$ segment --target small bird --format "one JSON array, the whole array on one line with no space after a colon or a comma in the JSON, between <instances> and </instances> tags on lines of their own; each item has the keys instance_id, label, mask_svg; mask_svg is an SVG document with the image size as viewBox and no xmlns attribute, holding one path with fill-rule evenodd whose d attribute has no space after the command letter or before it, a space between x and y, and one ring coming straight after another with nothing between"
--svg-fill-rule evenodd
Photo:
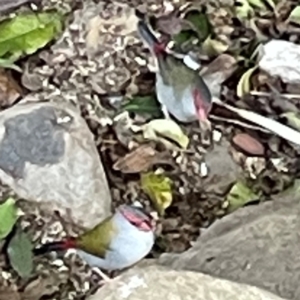
<instances>
[{"instance_id":1,"label":"small bird","mask_svg":"<svg viewBox=\"0 0 300 300\"><path fill-rule=\"evenodd\" d=\"M167 111L177 119L182 122L189 122L199 120L200 126L206 129L210 128L210 123L208 120L208 115L212 107L212 97L210 91L197 70L192 69L181 59L166 50L166 44L159 41L154 35L144 20L139 20L137 26L137 30L142 40L146 43L156 60L158 67L158 71L156 74L156 92L158 100L162 105L162 109L166 117L168 117Z\"/></svg>"},{"instance_id":2,"label":"small bird","mask_svg":"<svg viewBox=\"0 0 300 300\"><path fill-rule=\"evenodd\" d=\"M124 269L133 265L146 256L151 250L153 246L155 238L154 232L156 224L155 220L142 208L135 205L122 205L117 208L115 213L89 231L75 238L71 237L60 241L45 244L38 248L34 249L34 255L41 255L53 251L61 251L71 249L76 249L79 256L84 260L92 267L96 267L108 271L114 271ZM98 271L105 280L109 280L107 276Z\"/></svg>"}]
</instances>

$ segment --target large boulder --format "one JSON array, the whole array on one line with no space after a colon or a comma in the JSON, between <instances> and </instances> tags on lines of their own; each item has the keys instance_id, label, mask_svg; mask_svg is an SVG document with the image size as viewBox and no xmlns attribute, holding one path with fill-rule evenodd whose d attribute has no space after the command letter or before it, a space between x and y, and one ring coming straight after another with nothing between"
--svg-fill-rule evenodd
<instances>
[{"instance_id":1,"label":"large boulder","mask_svg":"<svg viewBox=\"0 0 300 300\"><path fill-rule=\"evenodd\" d=\"M162 267L156 266L132 269L99 289L97 293L87 300L119 300L123 299L132 300L153 300L157 299L172 300L227 300L282 300L284 299L256 287L244 284L240 284L226 280L211 277L211 276L199 273L187 271L177 271Z\"/></svg>"},{"instance_id":2,"label":"large boulder","mask_svg":"<svg viewBox=\"0 0 300 300\"><path fill-rule=\"evenodd\" d=\"M240 209L216 222L202 234L194 246L183 254L164 254L160 257L159 262L172 268L197 271L234 281L253 285L263 288L288 299L300 299L300 221L299 217L300 209L299 197L293 193L278 196L272 201L255 206L251 206Z\"/></svg>"},{"instance_id":3,"label":"large boulder","mask_svg":"<svg viewBox=\"0 0 300 300\"><path fill-rule=\"evenodd\" d=\"M19 104L0 113L0 179L9 186L22 198L40 203L47 209L60 212L62 216L83 227L89 228L101 221L110 213L111 199L106 177L98 152L95 146L94 139L85 121L74 107L66 104L45 103L29 103Z\"/></svg>"}]
</instances>

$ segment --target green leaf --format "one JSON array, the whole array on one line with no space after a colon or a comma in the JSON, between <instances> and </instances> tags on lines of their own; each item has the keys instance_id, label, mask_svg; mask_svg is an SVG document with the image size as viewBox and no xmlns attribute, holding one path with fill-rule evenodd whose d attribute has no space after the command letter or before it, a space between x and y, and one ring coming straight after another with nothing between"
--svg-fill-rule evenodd
<instances>
[{"instance_id":1,"label":"green leaf","mask_svg":"<svg viewBox=\"0 0 300 300\"><path fill-rule=\"evenodd\" d=\"M5 238L11 231L18 218L17 213L17 208L15 205L15 201L13 198L9 198L1 205L0 206L0 240Z\"/></svg>"},{"instance_id":2,"label":"green leaf","mask_svg":"<svg viewBox=\"0 0 300 300\"><path fill-rule=\"evenodd\" d=\"M20 277L24 278L28 278L32 272L33 268L33 256L32 252L33 246L27 234L23 232L19 229L9 242L7 252L10 263L13 269L17 272Z\"/></svg>"},{"instance_id":3,"label":"green leaf","mask_svg":"<svg viewBox=\"0 0 300 300\"><path fill-rule=\"evenodd\" d=\"M281 116L286 118L287 122L287 126L288 125L299 131L300 131L300 114L295 112L287 112L282 114L281 115Z\"/></svg>"},{"instance_id":4,"label":"green leaf","mask_svg":"<svg viewBox=\"0 0 300 300\"><path fill-rule=\"evenodd\" d=\"M131 112L143 114L149 114L155 117L161 116L161 111L159 103L157 101L154 96L150 95L146 96L137 96L131 99L127 99L126 103L122 106L123 109L129 112Z\"/></svg>"},{"instance_id":5,"label":"green leaf","mask_svg":"<svg viewBox=\"0 0 300 300\"><path fill-rule=\"evenodd\" d=\"M291 13L290 14L288 19L290 23L291 22L292 22L298 25L300 25L300 5L296 7L295 7Z\"/></svg>"},{"instance_id":6,"label":"green leaf","mask_svg":"<svg viewBox=\"0 0 300 300\"><path fill-rule=\"evenodd\" d=\"M141 185L142 189L150 198L159 214L163 216L165 209L171 205L173 199L171 186L172 182L171 179L162 174L158 174L151 172L141 175Z\"/></svg>"},{"instance_id":7,"label":"green leaf","mask_svg":"<svg viewBox=\"0 0 300 300\"><path fill-rule=\"evenodd\" d=\"M173 39L176 44L180 46L181 45L188 42L189 41L194 37L194 34L192 30L182 30L180 33L173 35L172 39Z\"/></svg>"},{"instance_id":8,"label":"green leaf","mask_svg":"<svg viewBox=\"0 0 300 300\"><path fill-rule=\"evenodd\" d=\"M43 12L41 13L31 13L21 14L11 19L3 21L0 25L0 57L10 57L15 61L24 54L32 54L49 43L62 29L62 15L55 12Z\"/></svg>"},{"instance_id":9,"label":"green leaf","mask_svg":"<svg viewBox=\"0 0 300 300\"><path fill-rule=\"evenodd\" d=\"M259 197L256 193L255 193L247 186L242 182L238 181L231 189L228 195L227 194L226 203L227 201L229 205L228 207L228 211L231 212L239 208L244 206L246 204L254 201L260 198Z\"/></svg>"},{"instance_id":10,"label":"green leaf","mask_svg":"<svg viewBox=\"0 0 300 300\"><path fill-rule=\"evenodd\" d=\"M186 20L190 23L191 27L197 34L200 40L200 41L204 41L209 35L211 31L211 25L208 18L207 14L203 13L198 10L195 9L188 12L186 14L184 18Z\"/></svg>"}]
</instances>

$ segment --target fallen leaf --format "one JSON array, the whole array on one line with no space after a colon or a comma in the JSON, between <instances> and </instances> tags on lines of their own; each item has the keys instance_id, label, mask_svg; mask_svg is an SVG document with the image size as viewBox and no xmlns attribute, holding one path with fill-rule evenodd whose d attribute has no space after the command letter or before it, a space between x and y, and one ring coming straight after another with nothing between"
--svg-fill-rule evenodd
<instances>
[{"instance_id":1,"label":"fallen leaf","mask_svg":"<svg viewBox=\"0 0 300 300\"><path fill-rule=\"evenodd\" d=\"M245 133L239 133L241 134L237 134L233 137L232 142L240 149L244 152L249 155L256 156L260 156L264 155L264 152L265 150L262 144L254 138L249 135Z\"/></svg>"},{"instance_id":2,"label":"fallen leaf","mask_svg":"<svg viewBox=\"0 0 300 300\"><path fill-rule=\"evenodd\" d=\"M167 208L171 205L173 197L172 196L172 191L171 186L172 182L171 179L162 174L158 174L151 172L141 175L141 186L143 191L148 195L155 207L158 213L162 216Z\"/></svg>"},{"instance_id":3,"label":"fallen leaf","mask_svg":"<svg viewBox=\"0 0 300 300\"><path fill-rule=\"evenodd\" d=\"M15 103L15 102L20 96L22 92L21 88L18 84L9 73L4 71L0 69L0 107L6 107L10 106Z\"/></svg>"},{"instance_id":4,"label":"fallen leaf","mask_svg":"<svg viewBox=\"0 0 300 300\"><path fill-rule=\"evenodd\" d=\"M24 54L32 54L49 43L62 29L62 15L55 12L42 12L40 13L28 13L20 14L11 19L3 21L0 25L0 57L11 58L14 62Z\"/></svg>"},{"instance_id":5,"label":"fallen leaf","mask_svg":"<svg viewBox=\"0 0 300 300\"><path fill-rule=\"evenodd\" d=\"M194 36L195 36L193 31L191 30L182 30L181 32L173 36L172 38L176 45L182 46L184 44L188 44L190 40L192 40Z\"/></svg>"},{"instance_id":6,"label":"fallen leaf","mask_svg":"<svg viewBox=\"0 0 300 300\"><path fill-rule=\"evenodd\" d=\"M59 291L59 287L55 281L55 277L47 275L49 276L45 277L39 277L29 283L22 294L22 300L35 300L40 299L45 296L49 296L58 291Z\"/></svg>"},{"instance_id":7,"label":"fallen leaf","mask_svg":"<svg viewBox=\"0 0 300 300\"><path fill-rule=\"evenodd\" d=\"M291 112L281 114L282 118L283 117L287 120L287 124L297 130L300 131L300 115L299 113Z\"/></svg>"},{"instance_id":8,"label":"fallen leaf","mask_svg":"<svg viewBox=\"0 0 300 300\"><path fill-rule=\"evenodd\" d=\"M0 240L5 238L11 231L18 218L17 213L17 208L15 205L15 201L13 198L9 198L1 205L0 206Z\"/></svg>"},{"instance_id":9,"label":"fallen leaf","mask_svg":"<svg viewBox=\"0 0 300 300\"><path fill-rule=\"evenodd\" d=\"M251 77L255 71L258 67L256 66L254 67L249 69L243 74L238 83L237 88L237 96L241 98L245 95L249 93L251 89L251 83L250 81Z\"/></svg>"},{"instance_id":10,"label":"fallen leaf","mask_svg":"<svg viewBox=\"0 0 300 300\"><path fill-rule=\"evenodd\" d=\"M242 19L246 19L253 15L254 11L250 4L249 4L248 0L237 0L239 1L235 1L235 13L237 18Z\"/></svg>"},{"instance_id":11,"label":"fallen leaf","mask_svg":"<svg viewBox=\"0 0 300 300\"><path fill-rule=\"evenodd\" d=\"M175 44L179 46L183 49L187 45L188 45L196 38L201 42L205 40L209 35L212 31L212 28L208 18L207 14L198 9L194 7L190 7L181 17L181 25L182 29L179 33L172 35L172 40L174 40Z\"/></svg>"},{"instance_id":12,"label":"fallen leaf","mask_svg":"<svg viewBox=\"0 0 300 300\"><path fill-rule=\"evenodd\" d=\"M189 143L189 141L188 137L184 134L182 130L178 124L172 120L168 119L156 119L151 121L143 126L142 125L143 135L145 139L162 141L163 140L159 137L167 138L167 139L172 141L179 145L181 148L186 149Z\"/></svg>"},{"instance_id":13,"label":"fallen leaf","mask_svg":"<svg viewBox=\"0 0 300 300\"><path fill-rule=\"evenodd\" d=\"M155 161L157 153L150 145L141 145L141 146L135 149L135 150L121 158L117 160L117 161L113 166L113 170L122 171L120 172L129 174L132 173L139 173L145 171L146 171L152 166Z\"/></svg>"},{"instance_id":14,"label":"fallen leaf","mask_svg":"<svg viewBox=\"0 0 300 300\"><path fill-rule=\"evenodd\" d=\"M27 234L23 232L19 229L12 238L9 242L7 252L10 263L13 269L17 272L20 277L24 278L28 278L31 273L33 269L33 257L32 252L33 246Z\"/></svg>"},{"instance_id":15,"label":"fallen leaf","mask_svg":"<svg viewBox=\"0 0 300 300\"><path fill-rule=\"evenodd\" d=\"M249 4L252 6L262 9L266 9L266 7L264 3L264 0L248 0Z\"/></svg>"},{"instance_id":16,"label":"fallen leaf","mask_svg":"<svg viewBox=\"0 0 300 300\"><path fill-rule=\"evenodd\" d=\"M238 181L231 189L229 193L226 198L226 202L229 204L228 209L229 212L232 212L237 209L244 206L246 204L255 201L259 199L259 196L256 194L248 187L242 182Z\"/></svg>"},{"instance_id":17,"label":"fallen leaf","mask_svg":"<svg viewBox=\"0 0 300 300\"><path fill-rule=\"evenodd\" d=\"M141 114L149 114L153 117L158 117L162 115L161 109L159 104L154 96L150 95L148 96L137 96L131 99L126 98L125 102L122 107L125 111Z\"/></svg>"},{"instance_id":18,"label":"fallen leaf","mask_svg":"<svg viewBox=\"0 0 300 300\"><path fill-rule=\"evenodd\" d=\"M199 9L194 9L192 8L186 12L184 16L184 20L188 21L189 25L190 23L190 28L196 32L198 37L199 37L200 41L204 41L209 35L212 29L207 14L198 10Z\"/></svg>"},{"instance_id":19,"label":"fallen leaf","mask_svg":"<svg viewBox=\"0 0 300 300\"><path fill-rule=\"evenodd\" d=\"M227 45L223 42L211 38L211 36L210 36L203 42L202 47L204 53L210 57L215 56L217 56L223 53L228 50L229 46L230 45Z\"/></svg>"},{"instance_id":20,"label":"fallen leaf","mask_svg":"<svg viewBox=\"0 0 300 300\"><path fill-rule=\"evenodd\" d=\"M298 25L300 25L300 5L296 7L295 7L290 14L288 18L288 21L294 23Z\"/></svg>"},{"instance_id":21,"label":"fallen leaf","mask_svg":"<svg viewBox=\"0 0 300 300\"><path fill-rule=\"evenodd\" d=\"M267 4L271 7L273 11L276 11L276 6L273 0L265 0Z\"/></svg>"}]
</instances>

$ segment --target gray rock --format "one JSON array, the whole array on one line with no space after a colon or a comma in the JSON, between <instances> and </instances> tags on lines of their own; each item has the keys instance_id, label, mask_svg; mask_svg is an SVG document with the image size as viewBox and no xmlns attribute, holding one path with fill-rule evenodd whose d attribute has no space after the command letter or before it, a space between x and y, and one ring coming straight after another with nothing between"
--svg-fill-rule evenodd
<instances>
[{"instance_id":1,"label":"gray rock","mask_svg":"<svg viewBox=\"0 0 300 300\"><path fill-rule=\"evenodd\" d=\"M300 299L300 290L299 286L300 278L300 226L299 213L300 204L298 195L279 195L273 202L266 202L256 206L242 208L216 222L202 234L194 246L183 254L165 254L160 257L159 262L164 265L177 269L193 270L234 281L250 284L270 291L288 299Z\"/></svg>"},{"instance_id":2,"label":"gray rock","mask_svg":"<svg viewBox=\"0 0 300 300\"><path fill-rule=\"evenodd\" d=\"M281 40L273 39L264 45L262 48L261 58L258 64L261 69L273 77L278 77L286 83L295 84L300 84L300 46L292 42Z\"/></svg>"},{"instance_id":3,"label":"gray rock","mask_svg":"<svg viewBox=\"0 0 300 300\"><path fill-rule=\"evenodd\" d=\"M149 267L130 270L98 290L96 294L88 298L88 300L118 300L122 299L133 300L153 300L157 299L174 300L256 300L278 300L283 299L268 292L252 286L236 283L221 279L214 278L210 276L194 272L182 271L176 271L156 266Z\"/></svg>"},{"instance_id":4,"label":"gray rock","mask_svg":"<svg viewBox=\"0 0 300 300\"><path fill-rule=\"evenodd\" d=\"M224 139L222 139L221 144L215 144L213 150L208 152L205 157L205 161L208 168L208 177L204 179L205 191L208 193L213 193L219 195L225 195L229 191L232 186L238 179L240 170L238 165L234 161L232 157L229 153L229 148L230 144Z\"/></svg>"},{"instance_id":5,"label":"gray rock","mask_svg":"<svg viewBox=\"0 0 300 300\"><path fill-rule=\"evenodd\" d=\"M111 197L103 167L94 143L93 136L84 120L74 108L65 104L61 105L52 103L23 103L15 106L0 113L0 179L7 184L22 198L41 203L46 208L59 211L62 215L80 226L90 228L105 218L110 212Z\"/></svg>"}]
</instances>

